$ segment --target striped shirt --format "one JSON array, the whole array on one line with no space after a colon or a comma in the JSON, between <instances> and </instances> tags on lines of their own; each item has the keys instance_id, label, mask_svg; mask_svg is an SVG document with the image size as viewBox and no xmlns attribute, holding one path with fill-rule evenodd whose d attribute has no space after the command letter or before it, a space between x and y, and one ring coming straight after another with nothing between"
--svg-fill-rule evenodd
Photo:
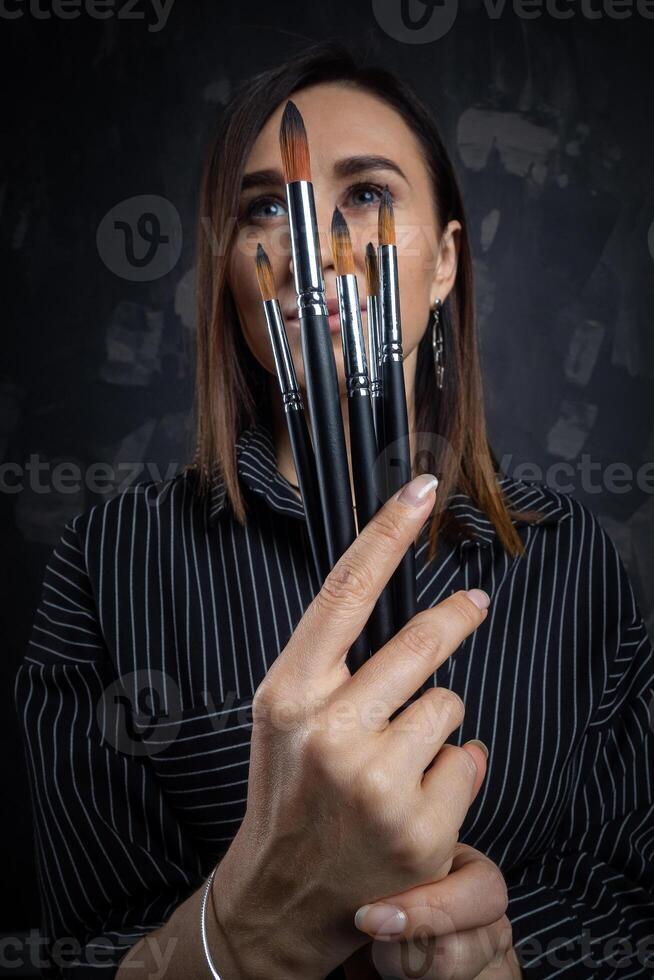
<instances>
[{"instance_id":1,"label":"striped shirt","mask_svg":"<svg viewBox=\"0 0 654 980\"><path fill-rule=\"evenodd\" d=\"M43 935L52 977L111 975L131 944L163 923L207 875L229 846L245 813L253 694L317 590L301 501L278 469L269 424L259 421L237 443L238 472L248 506L247 527L237 523L216 469L209 496L199 497L189 470L166 481L143 482L77 516L66 526L47 566L40 601L15 689L31 786ZM499 866L507 883L514 940L527 978L651 977L654 971L654 803L652 791L654 664L645 626L615 546L588 509L567 494L499 475L500 485L511 508L540 512L538 526L514 519L527 553L512 559L502 548L492 525L467 495L454 493L448 503L465 532L427 561L427 524L416 543L417 607L427 609L458 589L483 588L493 598L487 619L434 674L434 683L455 690L466 703L465 721L447 740L456 745L478 737L490 747L488 773L462 827L459 839L483 852Z\"/></svg>"}]
</instances>

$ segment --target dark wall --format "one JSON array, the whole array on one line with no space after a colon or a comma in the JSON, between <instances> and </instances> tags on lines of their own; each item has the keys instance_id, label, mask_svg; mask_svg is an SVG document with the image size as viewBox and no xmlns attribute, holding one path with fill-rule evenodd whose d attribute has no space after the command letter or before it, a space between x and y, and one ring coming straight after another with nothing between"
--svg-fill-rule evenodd
<instances>
[{"instance_id":1,"label":"dark wall","mask_svg":"<svg viewBox=\"0 0 654 980\"><path fill-rule=\"evenodd\" d=\"M231 4L175 0L165 23L141 0L125 15L96 19L81 0L77 19L47 18L48 0L31 5L14 0L0 17L5 48L2 175L3 366L0 376L5 624L2 669L2 787L10 787L2 864L9 902L0 931L27 928L37 921L28 792L12 699L14 674L24 651L47 557L66 520L134 480L169 476L190 457L193 374L193 281L197 191L202 152L219 108L238 80L291 54L306 40L335 36L405 75L436 112L463 186L476 261L479 323L493 446L508 472L526 479L543 479L571 490L595 511L619 545L650 626L654 626L654 439L652 385L654 374L654 211L651 110L653 22L636 9L620 20L608 0L558 3L574 16L563 20L552 7L527 20L513 4L444 1L422 32L402 25L396 0ZM129 231L112 229L116 217L134 228L141 215L148 214L129 254ZM416 18L427 8L410 0Z\"/></svg>"}]
</instances>

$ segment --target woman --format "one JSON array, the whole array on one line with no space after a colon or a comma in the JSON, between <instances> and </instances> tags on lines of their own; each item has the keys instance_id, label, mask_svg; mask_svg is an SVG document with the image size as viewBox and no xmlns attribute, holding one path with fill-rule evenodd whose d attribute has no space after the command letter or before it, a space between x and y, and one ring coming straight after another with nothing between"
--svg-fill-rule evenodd
<instances>
[{"instance_id":1,"label":"woman","mask_svg":"<svg viewBox=\"0 0 654 980\"><path fill-rule=\"evenodd\" d=\"M650 699L654 688L651 647L628 580L613 544L589 511L569 496L500 475L486 439L473 309L472 265L461 199L450 161L431 118L403 83L383 71L361 69L337 46L323 45L246 83L227 107L206 168L201 214L197 386L198 447L194 463L171 481L145 483L73 519L54 552L16 691L33 791L39 873L50 976L66 976L73 961L92 972L120 963L117 976L209 976L200 936L201 901L212 870L205 920L210 954L221 977L303 977L387 975L467 978L651 976L647 941L654 931ZM398 228L405 376L414 459L428 451L440 482L419 474L362 532L321 588L315 577L255 274L254 251L260 240L270 257L300 383L304 384L277 135L281 113L291 95L307 125L319 224L326 231L336 204L348 220L361 275L365 243L375 239L380 189L390 185ZM418 616L352 677L343 658L401 556L416 539ZM437 400L431 347L441 301L446 366L442 396ZM328 300L335 300L335 264L325 235L322 256ZM389 723L390 716L432 674L435 687ZM332 317L334 350L343 391L343 365L336 317Z\"/></svg>"}]
</instances>

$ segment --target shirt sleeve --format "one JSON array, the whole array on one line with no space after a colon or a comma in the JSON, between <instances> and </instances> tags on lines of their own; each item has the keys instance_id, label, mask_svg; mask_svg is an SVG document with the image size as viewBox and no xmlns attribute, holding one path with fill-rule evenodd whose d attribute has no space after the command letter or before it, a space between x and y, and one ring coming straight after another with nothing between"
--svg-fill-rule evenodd
<instances>
[{"instance_id":1,"label":"shirt sleeve","mask_svg":"<svg viewBox=\"0 0 654 980\"><path fill-rule=\"evenodd\" d=\"M604 541L603 565L598 571L605 584L598 597L590 597L593 625L598 633L597 663L604 676L603 693L592 715L571 771L570 804L552 839L551 846L531 864L506 875L509 899L507 914L513 929L513 938L525 978L540 980L592 977L599 980L653 977L654 971L654 809L652 787L654 752L654 666L651 644L624 567L610 538L601 530Z\"/></svg>"},{"instance_id":2,"label":"shirt sleeve","mask_svg":"<svg viewBox=\"0 0 654 980\"><path fill-rule=\"evenodd\" d=\"M40 599L26 652L15 679L15 700L23 736L33 812L36 861L41 908L39 955L45 978L111 977L128 949L142 936L165 923L177 906L201 883L199 860L162 793L146 754L120 752L103 734L97 711L117 678L102 635L92 588L76 528L77 518L65 528L46 568Z\"/></svg>"}]
</instances>

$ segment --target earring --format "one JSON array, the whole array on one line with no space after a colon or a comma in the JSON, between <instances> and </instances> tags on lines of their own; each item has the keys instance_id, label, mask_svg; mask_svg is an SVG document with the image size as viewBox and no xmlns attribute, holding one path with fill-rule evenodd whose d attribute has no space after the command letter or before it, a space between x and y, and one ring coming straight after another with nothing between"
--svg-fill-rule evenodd
<instances>
[{"instance_id":1,"label":"earring","mask_svg":"<svg viewBox=\"0 0 654 980\"><path fill-rule=\"evenodd\" d=\"M444 373L444 337L441 319L442 303L440 299L436 299L430 313L432 337L432 345L436 383L439 389L443 389Z\"/></svg>"}]
</instances>

